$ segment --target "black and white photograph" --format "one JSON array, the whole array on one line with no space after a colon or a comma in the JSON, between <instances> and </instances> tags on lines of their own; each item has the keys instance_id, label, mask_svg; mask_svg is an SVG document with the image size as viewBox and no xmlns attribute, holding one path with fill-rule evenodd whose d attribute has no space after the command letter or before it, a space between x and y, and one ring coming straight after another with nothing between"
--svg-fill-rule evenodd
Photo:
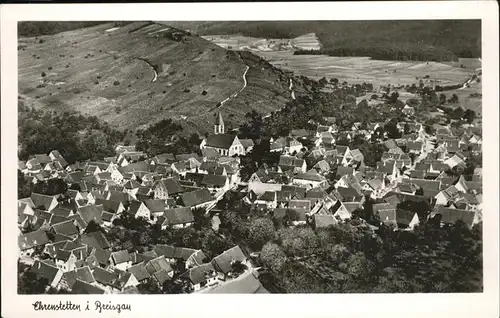
<instances>
[{"instance_id":1,"label":"black and white photograph","mask_svg":"<svg viewBox=\"0 0 500 318\"><path fill-rule=\"evenodd\" d=\"M485 292L485 240L498 238L483 235L488 215L498 214L498 205L483 205L484 176L496 171L483 166L483 152L499 126L483 130L488 107L499 108L483 97L483 85L497 84L483 74L485 31L481 18L272 20L178 20L170 19L17 20L17 105L11 105L10 121L17 121L17 144L17 199L12 196L1 200L17 200L17 227L10 229L18 239L3 242L17 247L16 281L18 295L105 295L240 294L480 294Z\"/></svg>"}]
</instances>

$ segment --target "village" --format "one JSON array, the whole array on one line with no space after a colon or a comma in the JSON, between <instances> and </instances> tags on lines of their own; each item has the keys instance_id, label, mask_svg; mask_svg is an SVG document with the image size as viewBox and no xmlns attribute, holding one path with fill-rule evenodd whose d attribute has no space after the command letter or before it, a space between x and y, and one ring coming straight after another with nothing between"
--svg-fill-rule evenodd
<instances>
[{"instance_id":1,"label":"village","mask_svg":"<svg viewBox=\"0 0 500 318\"><path fill-rule=\"evenodd\" d=\"M270 152L279 154L279 162L274 165L263 164L248 178L242 179L240 157L252 152L255 142L251 139L240 139L234 134L226 132L222 113L217 113L213 133L204 138L199 146L202 154L162 154L151 157L131 146L116 145L116 156L100 160L69 164L56 148L48 154L33 154L28 161L20 161L18 169L29 183L34 184L57 180L64 186L50 195L32 192L30 196L18 198L19 260L24 269L43 281L45 291L87 294L140 293L141 284L153 284L160 288L173 281L180 287L175 293L268 293L259 281L259 252L236 245L211 258L205 255L206 251L187 246L160 244L138 249L134 246L124 249L114 246L107 237L110 230L123 227L125 220L136 219L165 231L195 226L198 214L208 220L216 233L220 224L218 204L229 194L235 195L242 204L290 227L322 228L345 222L358 213L369 201L373 215L367 217L371 227L390 226L396 231L411 231L425 219L438 218L441 224L453 224L459 219L469 228L482 221L482 166L470 167L466 153L481 155L481 131L469 124L460 135L454 135L449 126L442 126L433 134L427 134L422 123L411 121L396 123L401 137L393 140L382 133L385 122L370 123L361 129L358 122L348 130L339 130L334 118L324 118L329 124L318 124L315 131L306 129L292 130L288 136L270 140ZM386 150L374 168L367 166L362 152L336 143L340 139L362 138L370 141L377 133ZM432 209L427 213L418 210L422 201ZM407 105L401 111L410 117L414 110ZM305 142L314 145L305 151Z\"/></svg>"}]
</instances>

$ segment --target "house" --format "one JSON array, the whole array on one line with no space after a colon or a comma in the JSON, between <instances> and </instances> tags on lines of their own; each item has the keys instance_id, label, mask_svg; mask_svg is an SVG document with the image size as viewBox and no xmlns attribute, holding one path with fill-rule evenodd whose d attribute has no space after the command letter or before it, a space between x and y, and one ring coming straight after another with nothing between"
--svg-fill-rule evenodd
<instances>
[{"instance_id":1,"label":"house","mask_svg":"<svg viewBox=\"0 0 500 318\"><path fill-rule=\"evenodd\" d=\"M107 250L111 247L110 243L104 234L100 231L95 232L82 234L80 237L82 243L92 248Z\"/></svg>"},{"instance_id":2,"label":"house","mask_svg":"<svg viewBox=\"0 0 500 318\"><path fill-rule=\"evenodd\" d=\"M270 146L270 151L273 152L280 152L291 155L299 153L303 147L302 143L293 138L289 137L283 137L276 140L271 139Z\"/></svg>"},{"instance_id":3,"label":"house","mask_svg":"<svg viewBox=\"0 0 500 318\"><path fill-rule=\"evenodd\" d=\"M316 228L322 228L337 224L339 222L338 221L333 215L327 214L315 214L314 217L314 224Z\"/></svg>"},{"instance_id":4,"label":"house","mask_svg":"<svg viewBox=\"0 0 500 318\"><path fill-rule=\"evenodd\" d=\"M406 145L407 149L409 153L413 153L418 155L422 153L424 150L424 143L421 141L408 141Z\"/></svg>"},{"instance_id":5,"label":"house","mask_svg":"<svg viewBox=\"0 0 500 318\"><path fill-rule=\"evenodd\" d=\"M109 261L112 267L116 268L120 270L124 271L132 265L130 259L129 254L127 250L120 250L122 251L113 252L110 254Z\"/></svg>"},{"instance_id":6,"label":"house","mask_svg":"<svg viewBox=\"0 0 500 318\"><path fill-rule=\"evenodd\" d=\"M191 191L182 193L180 196L182 202L185 207L189 207L193 209L196 208L201 207L205 208L212 204L214 200L208 189L204 188Z\"/></svg>"},{"instance_id":7,"label":"house","mask_svg":"<svg viewBox=\"0 0 500 318\"><path fill-rule=\"evenodd\" d=\"M221 113L218 113L217 119L214 128L214 133L203 139L200 145L200 149L204 149L209 148L216 150L220 155L224 156L245 155L245 148L236 135L230 134L225 133L224 124Z\"/></svg>"},{"instance_id":8,"label":"house","mask_svg":"<svg viewBox=\"0 0 500 318\"><path fill-rule=\"evenodd\" d=\"M144 202L138 201L132 201L130 204L129 209L129 213L131 213L136 218L140 218L140 217L144 218L149 221L152 217L151 212L147 207Z\"/></svg>"},{"instance_id":9,"label":"house","mask_svg":"<svg viewBox=\"0 0 500 318\"><path fill-rule=\"evenodd\" d=\"M254 144L253 140L251 139L240 139L240 142L244 149L244 152L247 153L251 152L253 150Z\"/></svg>"},{"instance_id":10,"label":"house","mask_svg":"<svg viewBox=\"0 0 500 318\"><path fill-rule=\"evenodd\" d=\"M96 282L91 270L89 266L85 266L83 267L77 268L73 270L64 272L61 279L58 284L56 288L59 290L63 290L72 291L77 280L79 280L91 286Z\"/></svg>"},{"instance_id":11,"label":"house","mask_svg":"<svg viewBox=\"0 0 500 318\"><path fill-rule=\"evenodd\" d=\"M38 193L32 193L30 197L33 203L33 207L35 208L44 210L49 212L55 208L58 204L57 197L55 196L46 195Z\"/></svg>"},{"instance_id":12,"label":"house","mask_svg":"<svg viewBox=\"0 0 500 318\"><path fill-rule=\"evenodd\" d=\"M75 226L74 222L75 221L64 218L64 219L68 220L58 223L52 225L51 230L54 234L58 234L63 235L70 238L76 238L80 233L79 229Z\"/></svg>"},{"instance_id":13,"label":"house","mask_svg":"<svg viewBox=\"0 0 500 318\"><path fill-rule=\"evenodd\" d=\"M264 206L268 209L275 209L277 206L277 193L274 191L266 191L257 198L254 202L255 205L260 206Z\"/></svg>"},{"instance_id":14,"label":"house","mask_svg":"<svg viewBox=\"0 0 500 318\"><path fill-rule=\"evenodd\" d=\"M194 216L192 210L188 207L180 207L178 208L168 209L164 211L163 216L164 220L161 224L161 229L166 229L168 225L174 228L182 228L187 227L192 225L194 221Z\"/></svg>"},{"instance_id":15,"label":"house","mask_svg":"<svg viewBox=\"0 0 500 318\"><path fill-rule=\"evenodd\" d=\"M249 271L248 273L242 274L240 278L223 283L213 288L208 289L201 291L202 293L219 294L265 294L270 293L262 285L260 281L258 280L256 272Z\"/></svg>"},{"instance_id":16,"label":"house","mask_svg":"<svg viewBox=\"0 0 500 318\"><path fill-rule=\"evenodd\" d=\"M58 250L56 254L55 261L56 266L62 270L64 272L70 271L74 270L76 266L75 264L77 260L77 258L72 252L60 249L61 250Z\"/></svg>"},{"instance_id":17,"label":"house","mask_svg":"<svg viewBox=\"0 0 500 318\"><path fill-rule=\"evenodd\" d=\"M135 277L135 276L128 272L119 270L111 271L97 267L93 269L93 275L95 279L97 286L109 293L115 294L120 292L129 287L136 287L139 283Z\"/></svg>"},{"instance_id":18,"label":"house","mask_svg":"<svg viewBox=\"0 0 500 318\"><path fill-rule=\"evenodd\" d=\"M154 196L155 199L166 199L170 196L173 196L178 194L182 192L183 191L181 186L178 180L173 178L165 178L167 179L162 179L155 182L153 186Z\"/></svg>"},{"instance_id":19,"label":"house","mask_svg":"<svg viewBox=\"0 0 500 318\"><path fill-rule=\"evenodd\" d=\"M416 212L400 209L396 209L396 220L398 228L399 229L413 230L419 223L419 218L417 213Z\"/></svg>"},{"instance_id":20,"label":"house","mask_svg":"<svg viewBox=\"0 0 500 318\"><path fill-rule=\"evenodd\" d=\"M449 208L442 206L436 206L429 216L429 219L437 218L441 224L455 224L456 221L460 220L466 224L471 229L478 219L476 217L477 211L473 211L460 209Z\"/></svg>"},{"instance_id":21,"label":"house","mask_svg":"<svg viewBox=\"0 0 500 318\"><path fill-rule=\"evenodd\" d=\"M20 250L22 255L32 256L35 250L35 248L40 247L50 242L47 236L46 232L42 230L38 230L24 234L18 236L18 246Z\"/></svg>"},{"instance_id":22,"label":"house","mask_svg":"<svg viewBox=\"0 0 500 318\"><path fill-rule=\"evenodd\" d=\"M396 210L395 208L389 208L387 209L381 209L376 212L381 222L387 226L393 226L398 229L397 223Z\"/></svg>"},{"instance_id":23,"label":"house","mask_svg":"<svg viewBox=\"0 0 500 318\"><path fill-rule=\"evenodd\" d=\"M291 222L290 221L291 225L296 226L304 224L306 224L307 220L307 212L309 212L304 209L298 208L276 208L273 212L273 218L277 220L281 220L287 216Z\"/></svg>"},{"instance_id":24,"label":"house","mask_svg":"<svg viewBox=\"0 0 500 318\"><path fill-rule=\"evenodd\" d=\"M131 273L136 279L139 283L140 283L146 280L151 277L151 276L147 270L146 271L145 262L143 261L141 262L131 266L127 269L127 272Z\"/></svg>"},{"instance_id":25,"label":"house","mask_svg":"<svg viewBox=\"0 0 500 318\"><path fill-rule=\"evenodd\" d=\"M200 184L208 189L211 193L215 193L221 191L221 190L226 191L229 189L229 181L228 177L224 175L206 174L205 174ZM224 171L225 173L225 168Z\"/></svg>"},{"instance_id":26,"label":"house","mask_svg":"<svg viewBox=\"0 0 500 318\"><path fill-rule=\"evenodd\" d=\"M211 263L216 271L220 273L219 278L221 280L225 280L231 276L233 262L240 262L244 264L246 263L247 259L239 246L235 246L225 251L221 254L213 258Z\"/></svg>"},{"instance_id":27,"label":"house","mask_svg":"<svg viewBox=\"0 0 500 318\"><path fill-rule=\"evenodd\" d=\"M415 113L415 109L407 104L406 103L402 110L402 113L408 116L414 115Z\"/></svg>"},{"instance_id":28,"label":"house","mask_svg":"<svg viewBox=\"0 0 500 318\"><path fill-rule=\"evenodd\" d=\"M40 278L44 278L48 280L48 285L53 288L56 288L60 281L63 275L63 271L56 266L53 262L46 260L36 260L30 270L31 271L36 274L36 276Z\"/></svg>"},{"instance_id":29,"label":"house","mask_svg":"<svg viewBox=\"0 0 500 318\"><path fill-rule=\"evenodd\" d=\"M167 280L170 280L173 276L174 272L171 266L165 257L162 255L150 260L145 264L145 268L149 275L155 278L157 282L161 285Z\"/></svg>"},{"instance_id":30,"label":"house","mask_svg":"<svg viewBox=\"0 0 500 318\"><path fill-rule=\"evenodd\" d=\"M390 161L382 162L377 162L377 167L376 171L379 172L383 173L389 180L391 182L395 180L399 177L400 173L398 168L397 170L397 168L394 160L388 160Z\"/></svg>"},{"instance_id":31,"label":"house","mask_svg":"<svg viewBox=\"0 0 500 318\"><path fill-rule=\"evenodd\" d=\"M312 170L305 173L301 173L293 177L292 182L297 185L302 185L307 186L311 188L314 188L326 185L327 181L325 177L319 174L316 171Z\"/></svg>"},{"instance_id":32,"label":"house","mask_svg":"<svg viewBox=\"0 0 500 318\"><path fill-rule=\"evenodd\" d=\"M451 170L452 169L457 166L461 167L465 167L466 165L465 161L457 155L456 154L444 161L444 164L448 166Z\"/></svg>"},{"instance_id":33,"label":"house","mask_svg":"<svg viewBox=\"0 0 500 318\"><path fill-rule=\"evenodd\" d=\"M294 156L280 156L279 162L278 164L283 170L287 170L287 167L290 167L293 172L296 173L305 173L307 168L307 165L305 160L304 159L300 159Z\"/></svg>"},{"instance_id":34,"label":"house","mask_svg":"<svg viewBox=\"0 0 500 318\"><path fill-rule=\"evenodd\" d=\"M181 277L188 279L188 280L192 287L194 292L197 292L202 289L206 287L210 287L216 285L218 282L218 276L211 262L210 263L203 264L191 268L181 275Z\"/></svg>"}]
</instances>

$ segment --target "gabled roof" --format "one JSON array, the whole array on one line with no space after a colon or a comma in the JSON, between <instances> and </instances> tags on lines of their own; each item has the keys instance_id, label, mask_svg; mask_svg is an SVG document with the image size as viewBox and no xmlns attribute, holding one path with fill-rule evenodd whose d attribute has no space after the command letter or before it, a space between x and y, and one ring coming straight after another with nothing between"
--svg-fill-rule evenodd
<instances>
[{"instance_id":1,"label":"gabled roof","mask_svg":"<svg viewBox=\"0 0 500 318\"><path fill-rule=\"evenodd\" d=\"M179 208L169 209L165 210L163 216L166 218L165 223L172 225L191 223L194 222L194 217L192 212L190 208L188 207L181 207Z\"/></svg>"},{"instance_id":2,"label":"gabled roof","mask_svg":"<svg viewBox=\"0 0 500 318\"><path fill-rule=\"evenodd\" d=\"M403 183L410 184L414 184L421 188L425 191L425 190L440 191L441 181L439 180L430 180L414 178L410 178L412 179L403 179Z\"/></svg>"},{"instance_id":3,"label":"gabled roof","mask_svg":"<svg viewBox=\"0 0 500 318\"><path fill-rule=\"evenodd\" d=\"M50 282L52 282L56 276L60 269L58 269L52 261L42 260L41 261L37 260L36 259L33 265L30 270L35 273L38 277L45 278Z\"/></svg>"},{"instance_id":4,"label":"gabled roof","mask_svg":"<svg viewBox=\"0 0 500 318\"><path fill-rule=\"evenodd\" d=\"M163 212L165 209L165 200L161 199L148 199L150 200L145 200L144 203L151 213L156 213Z\"/></svg>"},{"instance_id":5,"label":"gabled roof","mask_svg":"<svg viewBox=\"0 0 500 318\"><path fill-rule=\"evenodd\" d=\"M52 228L55 233L70 237L79 234L79 231L74 224L74 220L68 220L63 222L52 225Z\"/></svg>"},{"instance_id":6,"label":"gabled roof","mask_svg":"<svg viewBox=\"0 0 500 318\"><path fill-rule=\"evenodd\" d=\"M207 289L207 293L216 294L263 294L270 293L262 285L260 281L255 277L253 273L248 273L240 279L236 279L220 285L212 289Z\"/></svg>"},{"instance_id":7,"label":"gabled roof","mask_svg":"<svg viewBox=\"0 0 500 318\"><path fill-rule=\"evenodd\" d=\"M18 237L18 245L21 250L24 250L43 245L47 243L49 243L49 239L46 234L44 230L39 230L20 235Z\"/></svg>"},{"instance_id":8,"label":"gabled roof","mask_svg":"<svg viewBox=\"0 0 500 318\"><path fill-rule=\"evenodd\" d=\"M104 294L105 290L101 288L83 281L78 279L76 279L76 280L72 287L72 294Z\"/></svg>"},{"instance_id":9,"label":"gabled roof","mask_svg":"<svg viewBox=\"0 0 500 318\"><path fill-rule=\"evenodd\" d=\"M198 266L194 267L190 269L184 273L182 275L190 280L193 285L194 285L198 284L207 280L207 276L209 277L215 274L215 269L214 269L212 264L210 263L205 263L207 264L202 264Z\"/></svg>"},{"instance_id":10,"label":"gabled roof","mask_svg":"<svg viewBox=\"0 0 500 318\"><path fill-rule=\"evenodd\" d=\"M110 195L109 200L112 201L118 202L122 202L123 204L127 202L131 199L129 194L125 192L110 191Z\"/></svg>"},{"instance_id":11,"label":"gabled roof","mask_svg":"<svg viewBox=\"0 0 500 318\"><path fill-rule=\"evenodd\" d=\"M210 187L211 186L215 186L222 187L226 184L227 180L227 177L223 175L217 175L205 174L201 182L201 185Z\"/></svg>"},{"instance_id":12,"label":"gabled roof","mask_svg":"<svg viewBox=\"0 0 500 318\"><path fill-rule=\"evenodd\" d=\"M209 135L206 139L206 146L211 147L225 149L229 149L233 143L236 137L235 135L231 134L211 134L213 135Z\"/></svg>"},{"instance_id":13,"label":"gabled roof","mask_svg":"<svg viewBox=\"0 0 500 318\"><path fill-rule=\"evenodd\" d=\"M122 250L120 251L112 252L110 256L110 257L116 266L117 265L126 262L128 262L130 259L129 254L127 250Z\"/></svg>"},{"instance_id":14,"label":"gabled roof","mask_svg":"<svg viewBox=\"0 0 500 318\"><path fill-rule=\"evenodd\" d=\"M118 212L118 208L119 210L120 206L123 206L122 202L109 200L97 199L95 201L95 205L93 206L98 206L102 207L99 209L106 211L114 213Z\"/></svg>"},{"instance_id":15,"label":"gabled roof","mask_svg":"<svg viewBox=\"0 0 500 318\"><path fill-rule=\"evenodd\" d=\"M227 250L221 254L215 257L211 262L215 270L219 271L226 274L232 270L231 263L234 261L238 261L242 262L246 260L246 258L239 246L235 246Z\"/></svg>"},{"instance_id":16,"label":"gabled roof","mask_svg":"<svg viewBox=\"0 0 500 318\"><path fill-rule=\"evenodd\" d=\"M182 188L177 179L169 177L164 179L159 180L155 183L155 187L158 186L162 186L166 189L169 194L175 194L180 193L182 192Z\"/></svg>"},{"instance_id":17,"label":"gabled roof","mask_svg":"<svg viewBox=\"0 0 500 318\"><path fill-rule=\"evenodd\" d=\"M309 181L322 182L326 181L326 178L314 171L309 171L305 173L296 174L298 175L294 176L294 179L305 180Z\"/></svg>"},{"instance_id":18,"label":"gabled roof","mask_svg":"<svg viewBox=\"0 0 500 318\"><path fill-rule=\"evenodd\" d=\"M154 275L157 272L162 270L166 272L167 273L173 271L172 267L170 265L164 256L162 255L147 262L145 266L145 268L150 275Z\"/></svg>"},{"instance_id":19,"label":"gabled roof","mask_svg":"<svg viewBox=\"0 0 500 318\"><path fill-rule=\"evenodd\" d=\"M35 208L40 208L44 210L49 210L50 206L57 200L55 196L46 195L37 193L32 193L31 195L31 199L33 203Z\"/></svg>"},{"instance_id":20,"label":"gabled roof","mask_svg":"<svg viewBox=\"0 0 500 318\"><path fill-rule=\"evenodd\" d=\"M102 249L104 250L110 248L111 246L108 240L105 235L101 232L97 231L95 232L82 234L81 237L81 242L84 244L88 245L89 247Z\"/></svg>"},{"instance_id":21,"label":"gabled roof","mask_svg":"<svg viewBox=\"0 0 500 318\"><path fill-rule=\"evenodd\" d=\"M412 211L401 209L396 209L396 220L398 224L398 225L405 226L409 226L410 223L414 217L417 213Z\"/></svg>"},{"instance_id":22,"label":"gabled roof","mask_svg":"<svg viewBox=\"0 0 500 318\"><path fill-rule=\"evenodd\" d=\"M133 274L136 279L140 282L149 278L150 278L150 274L149 273L146 269L145 264L144 262L141 262L128 268L127 271L132 274Z\"/></svg>"},{"instance_id":23,"label":"gabled roof","mask_svg":"<svg viewBox=\"0 0 500 318\"><path fill-rule=\"evenodd\" d=\"M199 205L213 200L213 199L210 193L207 188L203 188L201 189L183 193L180 195L183 203L185 207L191 207Z\"/></svg>"},{"instance_id":24,"label":"gabled roof","mask_svg":"<svg viewBox=\"0 0 500 318\"><path fill-rule=\"evenodd\" d=\"M84 222L88 224L91 220L93 220L98 223L102 223L101 217L103 209L103 206L99 204L97 201L100 201L96 199L96 203L100 205L89 205L78 208L78 213Z\"/></svg>"},{"instance_id":25,"label":"gabled roof","mask_svg":"<svg viewBox=\"0 0 500 318\"><path fill-rule=\"evenodd\" d=\"M318 228L326 227L337 224L338 222L333 215L315 214L314 217L315 226Z\"/></svg>"},{"instance_id":26,"label":"gabled roof","mask_svg":"<svg viewBox=\"0 0 500 318\"><path fill-rule=\"evenodd\" d=\"M437 206L430 216L432 218L439 214L441 217L441 222L444 223L454 224L457 220L461 220L470 227L473 225L476 212L474 211L470 211L466 210L458 209L447 208L442 206Z\"/></svg>"}]
</instances>

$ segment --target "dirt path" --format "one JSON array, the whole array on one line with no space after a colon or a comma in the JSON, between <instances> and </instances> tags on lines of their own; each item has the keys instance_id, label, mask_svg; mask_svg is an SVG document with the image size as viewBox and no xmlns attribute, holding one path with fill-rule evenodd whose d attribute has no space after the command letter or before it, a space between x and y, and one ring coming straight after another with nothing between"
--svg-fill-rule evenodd
<instances>
[{"instance_id":1,"label":"dirt path","mask_svg":"<svg viewBox=\"0 0 500 318\"><path fill-rule=\"evenodd\" d=\"M290 81L289 90L291 91L291 95L292 99L294 99L295 101L296 97L295 99L295 94L293 90L293 81L291 78Z\"/></svg>"},{"instance_id":2,"label":"dirt path","mask_svg":"<svg viewBox=\"0 0 500 318\"><path fill-rule=\"evenodd\" d=\"M147 60L143 58L136 57L133 59L135 59L145 62L151 69L153 73L153 79L152 77L151 83L155 82L157 80L158 74L154 66Z\"/></svg>"},{"instance_id":3,"label":"dirt path","mask_svg":"<svg viewBox=\"0 0 500 318\"><path fill-rule=\"evenodd\" d=\"M241 93L247 86L247 82L246 75L249 69L249 66L246 65L246 68L242 76L244 83L243 87L235 93L223 100L218 107L219 109L228 101L233 98L237 97L239 93Z\"/></svg>"}]
</instances>

